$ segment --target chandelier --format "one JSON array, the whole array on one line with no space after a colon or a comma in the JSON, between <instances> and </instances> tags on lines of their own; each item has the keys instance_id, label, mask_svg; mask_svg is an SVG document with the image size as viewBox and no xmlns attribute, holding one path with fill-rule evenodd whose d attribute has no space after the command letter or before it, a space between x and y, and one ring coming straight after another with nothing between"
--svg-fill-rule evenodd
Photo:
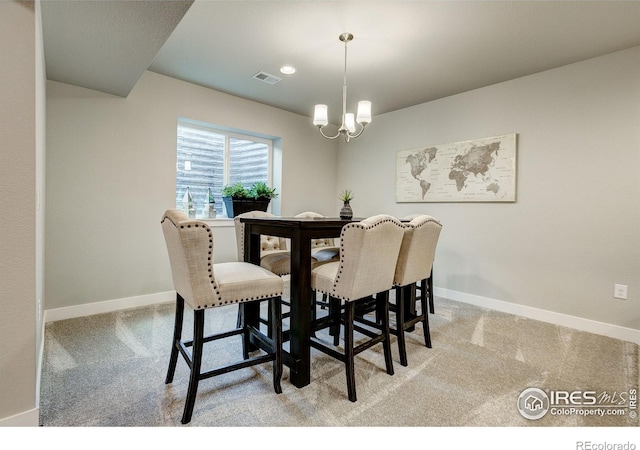
<instances>
[{"instance_id":1,"label":"chandelier","mask_svg":"<svg viewBox=\"0 0 640 450\"><path fill-rule=\"evenodd\" d=\"M357 138L363 133L365 126L371 122L371 101L358 101L357 115L354 119L354 113L346 113L347 87L347 44L355 37L350 33L344 33L339 36L340 41L344 42L344 73L342 103L343 108L342 115L342 122L336 134L332 136L325 134L323 129L328 123L328 108L326 104L315 104L313 124L317 126L322 136L328 139L335 139L342 135L347 143L351 138ZM360 126L359 132L357 129L356 121Z\"/></svg>"}]
</instances>

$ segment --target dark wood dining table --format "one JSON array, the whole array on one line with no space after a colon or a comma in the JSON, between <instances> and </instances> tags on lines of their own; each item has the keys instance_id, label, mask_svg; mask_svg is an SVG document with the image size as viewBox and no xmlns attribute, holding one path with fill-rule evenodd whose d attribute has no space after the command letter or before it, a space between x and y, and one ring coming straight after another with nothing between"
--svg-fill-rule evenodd
<instances>
[{"instance_id":1,"label":"dark wood dining table","mask_svg":"<svg viewBox=\"0 0 640 450\"><path fill-rule=\"evenodd\" d=\"M263 217L260 218L241 218L245 228L244 237L244 260L256 264L260 264L260 235L277 236L290 239L290 254L291 260L290 289L289 350L285 353L284 362L290 369L290 382L300 389L310 383L310 348L312 295L311 282L311 243L313 239L339 237L342 227L351 222L363 219L321 218ZM250 308L245 312L247 319L256 322L259 318L259 311Z\"/></svg>"}]
</instances>

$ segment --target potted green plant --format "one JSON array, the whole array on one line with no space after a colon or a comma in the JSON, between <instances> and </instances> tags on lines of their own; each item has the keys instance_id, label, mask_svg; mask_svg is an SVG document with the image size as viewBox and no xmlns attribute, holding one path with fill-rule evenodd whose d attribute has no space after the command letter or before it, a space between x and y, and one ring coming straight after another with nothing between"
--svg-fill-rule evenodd
<instances>
[{"instance_id":1,"label":"potted green plant","mask_svg":"<svg viewBox=\"0 0 640 450\"><path fill-rule=\"evenodd\" d=\"M257 182L252 185L249 191L249 197L255 199L270 200L278 197L278 195L275 188L269 188L267 184L263 182Z\"/></svg>"},{"instance_id":2,"label":"potted green plant","mask_svg":"<svg viewBox=\"0 0 640 450\"><path fill-rule=\"evenodd\" d=\"M242 183L236 183L232 185L228 185L223 188L221 192L224 204L227 212L227 216L231 218L234 217L234 202L238 203L242 200L248 198L249 192Z\"/></svg>"},{"instance_id":3,"label":"potted green plant","mask_svg":"<svg viewBox=\"0 0 640 450\"><path fill-rule=\"evenodd\" d=\"M253 184L250 188L245 187L242 183L236 183L232 185L224 187L222 191L223 200L227 211L227 216L231 218L243 213L256 210L261 211L266 211L272 198L277 198L276 188L270 188L263 182L258 182Z\"/></svg>"},{"instance_id":4,"label":"potted green plant","mask_svg":"<svg viewBox=\"0 0 640 450\"><path fill-rule=\"evenodd\" d=\"M344 189L338 198L343 202L343 206L340 211L340 219L351 219L353 216L353 212L349 202L353 199L353 195L352 191L348 189Z\"/></svg>"}]
</instances>

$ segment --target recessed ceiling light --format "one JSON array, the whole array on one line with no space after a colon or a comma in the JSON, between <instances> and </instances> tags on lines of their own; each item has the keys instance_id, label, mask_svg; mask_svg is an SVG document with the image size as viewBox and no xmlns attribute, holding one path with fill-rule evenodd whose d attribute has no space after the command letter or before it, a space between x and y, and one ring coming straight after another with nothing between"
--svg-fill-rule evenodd
<instances>
[{"instance_id":1,"label":"recessed ceiling light","mask_svg":"<svg viewBox=\"0 0 640 450\"><path fill-rule=\"evenodd\" d=\"M290 75L296 72L296 70L293 66L287 65L284 66L280 68L280 72L287 75Z\"/></svg>"}]
</instances>

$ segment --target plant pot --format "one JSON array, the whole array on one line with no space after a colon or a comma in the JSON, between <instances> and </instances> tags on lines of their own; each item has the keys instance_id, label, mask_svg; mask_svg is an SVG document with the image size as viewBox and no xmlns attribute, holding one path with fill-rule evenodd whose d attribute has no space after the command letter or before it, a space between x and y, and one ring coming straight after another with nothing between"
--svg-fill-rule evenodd
<instances>
[{"instance_id":1,"label":"plant pot","mask_svg":"<svg viewBox=\"0 0 640 450\"><path fill-rule=\"evenodd\" d=\"M339 214L341 219L351 219L353 216L353 212L351 207L349 201L345 201L342 208L341 209Z\"/></svg>"},{"instance_id":2,"label":"plant pot","mask_svg":"<svg viewBox=\"0 0 640 450\"><path fill-rule=\"evenodd\" d=\"M271 199L247 199L243 198L237 199L230 197L223 197L223 201L227 212L227 217L232 218L240 214L251 211L267 211Z\"/></svg>"}]
</instances>

